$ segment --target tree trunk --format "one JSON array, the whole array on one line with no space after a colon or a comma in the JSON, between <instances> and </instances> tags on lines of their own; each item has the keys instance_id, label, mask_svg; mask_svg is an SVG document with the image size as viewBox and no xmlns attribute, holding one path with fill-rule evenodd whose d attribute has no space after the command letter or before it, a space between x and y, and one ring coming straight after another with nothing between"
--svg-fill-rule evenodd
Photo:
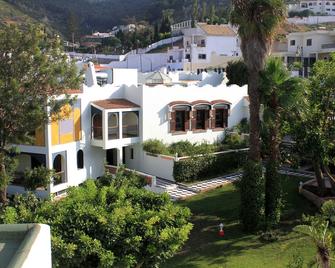
<instances>
[{"instance_id":1,"label":"tree trunk","mask_svg":"<svg viewBox=\"0 0 335 268\"><path fill-rule=\"evenodd\" d=\"M330 265L330 258L329 249L325 248L318 248L318 253L320 261L322 268L328 268L332 267Z\"/></svg>"},{"instance_id":2,"label":"tree trunk","mask_svg":"<svg viewBox=\"0 0 335 268\"><path fill-rule=\"evenodd\" d=\"M260 162L261 158L260 151L260 104L259 81L259 72L255 71L249 71L248 84L248 92L250 103L249 109L250 111L250 141L249 160L256 162Z\"/></svg>"},{"instance_id":3,"label":"tree trunk","mask_svg":"<svg viewBox=\"0 0 335 268\"><path fill-rule=\"evenodd\" d=\"M265 213L266 219L268 224L273 225L277 225L280 219L281 201L281 186L280 177L278 173L279 161L280 156L279 141L279 125L278 102L277 97L275 91L271 97L271 108L273 112L273 122L270 122L269 131L269 154L268 161L266 165L265 184Z\"/></svg>"},{"instance_id":4,"label":"tree trunk","mask_svg":"<svg viewBox=\"0 0 335 268\"><path fill-rule=\"evenodd\" d=\"M7 204L8 200L7 199L7 177L5 165L5 158L4 153L1 153L0 151L0 181L1 179L0 186L1 184L0 191L0 203L5 204Z\"/></svg>"},{"instance_id":5,"label":"tree trunk","mask_svg":"<svg viewBox=\"0 0 335 268\"><path fill-rule=\"evenodd\" d=\"M313 161L313 165L317 182L318 186L319 195L321 196L321 197L325 195L325 190L326 190L324 177L323 174L321 167L320 161L318 157L316 156L314 156Z\"/></svg>"}]
</instances>

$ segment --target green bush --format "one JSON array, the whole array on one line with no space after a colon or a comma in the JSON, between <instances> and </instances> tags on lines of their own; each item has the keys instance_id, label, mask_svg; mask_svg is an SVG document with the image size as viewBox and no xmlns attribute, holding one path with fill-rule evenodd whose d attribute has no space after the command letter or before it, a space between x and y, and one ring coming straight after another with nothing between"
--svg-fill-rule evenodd
<instances>
[{"instance_id":1,"label":"green bush","mask_svg":"<svg viewBox=\"0 0 335 268\"><path fill-rule=\"evenodd\" d=\"M223 141L223 144L227 145L229 148L230 149L236 149L243 148L247 147L246 141L237 133L227 133Z\"/></svg>"},{"instance_id":2,"label":"green bush","mask_svg":"<svg viewBox=\"0 0 335 268\"><path fill-rule=\"evenodd\" d=\"M178 141L180 142L173 143L169 146L168 151L169 149L170 154L174 155L177 153L179 157L188 156L195 154L196 150L196 146L190 142L188 141Z\"/></svg>"},{"instance_id":3,"label":"green bush","mask_svg":"<svg viewBox=\"0 0 335 268\"><path fill-rule=\"evenodd\" d=\"M239 184L241 199L241 212L240 210L241 221L245 230L248 231L253 231L258 229L263 219L264 211L264 183L263 168L261 163L257 163L252 161L248 161L244 168L244 172L241 180Z\"/></svg>"},{"instance_id":4,"label":"green bush","mask_svg":"<svg viewBox=\"0 0 335 268\"><path fill-rule=\"evenodd\" d=\"M150 153L155 154L167 154L168 152L167 146L160 140L154 139L149 139L143 143L143 150Z\"/></svg>"},{"instance_id":5,"label":"green bush","mask_svg":"<svg viewBox=\"0 0 335 268\"><path fill-rule=\"evenodd\" d=\"M190 182L224 174L225 173L231 172L243 166L246 159L246 152L232 152L232 153L216 155L207 155L199 157L193 157L183 160L174 163L174 167L173 172L174 177L177 182Z\"/></svg>"},{"instance_id":6,"label":"green bush","mask_svg":"<svg viewBox=\"0 0 335 268\"><path fill-rule=\"evenodd\" d=\"M249 122L247 118L243 118L240 122L236 127L236 128L240 135L241 134L248 134L250 131L250 126Z\"/></svg>"},{"instance_id":7,"label":"green bush","mask_svg":"<svg viewBox=\"0 0 335 268\"><path fill-rule=\"evenodd\" d=\"M54 173L54 171L50 170L45 167L41 166L30 170L26 170L24 174L24 180L23 184L26 190L27 189L33 191L40 187L46 188L51 182L51 179Z\"/></svg>"},{"instance_id":8,"label":"green bush","mask_svg":"<svg viewBox=\"0 0 335 268\"><path fill-rule=\"evenodd\" d=\"M335 201L333 200L328 200L330 201L326 201L322 206L321 211L322 216L326 219L329 220L332 225L334 225L335 221Z\"/></svg>"}]
</instances>

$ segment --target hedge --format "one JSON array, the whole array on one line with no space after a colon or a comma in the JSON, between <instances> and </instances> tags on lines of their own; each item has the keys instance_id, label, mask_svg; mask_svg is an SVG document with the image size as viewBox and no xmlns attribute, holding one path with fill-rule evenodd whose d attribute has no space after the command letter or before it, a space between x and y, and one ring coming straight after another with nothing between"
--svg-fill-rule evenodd
<instances>
[{"instance_id":1,"label":"hedge","mask_svg":"<svg viewBox=\"0 0 335 268\"><path fill-rule=\"evenodd\" d=\"M243 151L244 152L233 152L225 154L220 154L216 155L210 154L204 156L187 158L174 163L173 174L176 182L190 182L194 181L208 178L214 176L221 175L225 173L231 172L239 168L242 168L247 158L247 152Z\"/></svg>"}]
</instances>

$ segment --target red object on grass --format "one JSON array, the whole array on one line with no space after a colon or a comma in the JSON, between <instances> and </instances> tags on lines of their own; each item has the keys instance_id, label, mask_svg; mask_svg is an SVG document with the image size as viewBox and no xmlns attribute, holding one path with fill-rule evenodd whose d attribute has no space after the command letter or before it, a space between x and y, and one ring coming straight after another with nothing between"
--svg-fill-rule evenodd
<instances>
[{"instance_id":1,"label":"red object on grass","mask_svg":"<svg viewBox=\"0 0 335 268\"><path fill-rule=\"evenodd\" d=\"M224 230L220 230L219 232L219 236L222 237L224 237L225 233L224 234Z\"/></svg>"}]
</instances>

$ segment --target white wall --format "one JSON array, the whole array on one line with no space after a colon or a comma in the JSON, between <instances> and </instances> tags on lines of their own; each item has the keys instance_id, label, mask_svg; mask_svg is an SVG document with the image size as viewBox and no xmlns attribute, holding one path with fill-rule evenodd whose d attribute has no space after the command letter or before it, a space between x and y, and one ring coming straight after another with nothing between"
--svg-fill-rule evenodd
<instances>
[{"instance_id":1,"label":"white wall","mask_svg":"<svg viewBox=\"0 0 335 268\"><path fill-rule=\"evenodd\" d=\"M142 137L143 141L150 139L160 139L167 143L177 142L183 140L188 140L192 142L201 142L206 141L211 143L222 139L224 134L223 132L216 132L208 129L206 132L194 133L190 131L186 134L180 135L174 135L169 133L168 104L174 101L185 101L192 102L198 100L202 100L211 101L221 99L231 102L231 114L228 120L228 126L231 127L239 123L241 119L247 116L245 113L243 96L247 96L247 86L241 87L234 85L227 87L224 83L219 86L215 87L207 85L202 87L192 86L188 87L184 87L180 85L176 85L168 87L162 85L154 86L156 87L143 86L143 104L142 108L143 118L143 135Z\"/></svg>"}]
</instances>

